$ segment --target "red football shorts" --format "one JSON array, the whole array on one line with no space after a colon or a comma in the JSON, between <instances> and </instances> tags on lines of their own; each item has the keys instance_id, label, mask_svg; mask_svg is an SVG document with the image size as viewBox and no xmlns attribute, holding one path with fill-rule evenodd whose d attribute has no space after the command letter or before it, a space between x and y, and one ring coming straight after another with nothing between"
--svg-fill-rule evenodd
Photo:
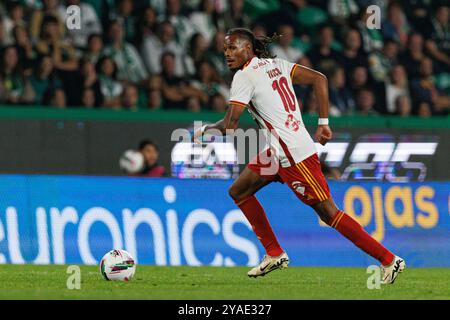
<instances>
[{"instance_id":1,"label":"red football shorts","mask_svg":"<svg viewBox=\"0 0 450 320\"><path fill-rule=\"evenodd\" d=\"M328 185L322 172L320 162L317 153L298 163L289 167L284 168L279 165L277 172L270 172L274 170L266 170L271 166L270 159L270 150L265 150L259 154L249 163L247 167L254 172L265 179L271 181L285 183L289 186L301 201L308 205L313 205L323 201L331 197Z\"/></svg>"}]
</instances>

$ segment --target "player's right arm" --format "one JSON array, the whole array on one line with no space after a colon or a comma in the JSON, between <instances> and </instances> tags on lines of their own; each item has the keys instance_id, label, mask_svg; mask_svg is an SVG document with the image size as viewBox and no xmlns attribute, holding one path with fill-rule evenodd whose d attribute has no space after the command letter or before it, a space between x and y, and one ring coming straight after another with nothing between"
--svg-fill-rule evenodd
<instances>
[{"instance_id":1,"label":"player's right arm","mask_svg":"<svg viewBox=\"0 0 450 320\"><path fill-rule=\"evenodd\" d=\"M225 134L227 129L235 129L238 127L239 119L244 110L245 110L253 95L254 89L253 84L243 72L238 71L234 76L231 86L230 95L229 106L224 118L221 120L211 125L206 125L204 126L194 134L194 141L197 141L203 135L206 130L215 129Z\"/></svg>"},{"instance_id":2,"label":"player's right arm","mask_svg":"<svg viewBox=\"0 0 450 320\"><path fill-rule=\"evenodd\" d=\"M332 138L332 132L328 124L329 103L328 82L325 75L317 71L301 65L295 64L291 73L293 84L305 85L309 85L313 87L313 89L319 109L319 121L326 121L326 124L319 122L315 137L318 142L324 145Z\"/></svg>"},{"instance_id":3,"label":"player's right arm","mask_svg":"<svg viewBox=\"0 0 450 320\"><path fill-rule=\"evenodd\" d=\"M245 109L246 109L245 106L239 105L231 102L226 113L224 118L214 124L206 126L206 130L211 129L217 129L223 133L224 135L226 131L228 129L236 129L238 126L239 121L240 117Z\"/></svg>"},{"instance_id":4,"label":"player's right arm","mask_svg":"<svg viewBox=\"0 0 450 320\"><path fill-rule=\"evenodd\" d=\"M218 130L224 134L225 134L227 129L237 129L239 121L241 115L245 109L245 106L244 106L230 102L230 104L224 117L224 118L213 124L205 125L194 133L194 141L198 141L203 135L205 131L212 129Z\"/></svg>"}]
</instances>

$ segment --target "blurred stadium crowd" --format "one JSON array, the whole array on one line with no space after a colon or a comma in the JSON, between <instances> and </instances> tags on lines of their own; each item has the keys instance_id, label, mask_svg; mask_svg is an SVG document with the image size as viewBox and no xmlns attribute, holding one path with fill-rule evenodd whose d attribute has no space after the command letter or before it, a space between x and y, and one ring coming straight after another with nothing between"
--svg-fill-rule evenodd
<instances>
[{"instance_id":1,"label":"blurred stadium crowd","mask_svg":"<svg viewBox=\"0 0 450 320\"><path fill-rule=\"evenodd\" d=\"M235 27L248 27L259 36L271 35L275 32L283 35L278 43L272 45L271 51L279 57L320 70L329 77L331 112L335 116L351 114L369 115L394 114L407 117L414 114L423 117L450 114L450 14L448 2L425 0L390 1L384 0L129 0L1 0L0 5L0 104L5 105L34 105L64 108L104 108L137 110L170 109L225 111L232 74L227 68L223 53L223 42L227 29ZM317 106L309 88L298 86L296 90L304 113L317 113ZM81 30L66 29L66 7L77 4L81 9ZM365 9L370 5L378 5L381 13L381 29L368 29L365 21L371 17Z\"/></svg>"}]
</instances>

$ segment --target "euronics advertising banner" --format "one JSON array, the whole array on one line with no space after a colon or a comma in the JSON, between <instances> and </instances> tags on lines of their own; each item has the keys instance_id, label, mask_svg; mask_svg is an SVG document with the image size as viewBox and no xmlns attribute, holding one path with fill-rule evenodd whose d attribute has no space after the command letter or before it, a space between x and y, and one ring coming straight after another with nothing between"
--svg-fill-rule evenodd
<instances>
[{"instance_id":1,"label":"euronics advertising banner","mask_svg":"<svg viewBox=\"0 0 450 320\"><path fill-rule=\"evenodd\" d=\"M258 263L264 252L246 219L227 194L232 180L196 180L104 177L0 175L0 263L71 264L95 264L111 248L122 248L129 251L140 264L173 265L212 265L219 266L254 265ZM450 267L450 241L449 182L400 184L365 182L330 182L330 188L338 205L354 217L376 238L397 254L405 258L410 267ZM286 186L275 183L258 192L258 196L281 243L290 256L292 266L366 266L377 262L360 251L333 229L320 223L313 210L302 204Z\"/></svg>"}]
</instances>

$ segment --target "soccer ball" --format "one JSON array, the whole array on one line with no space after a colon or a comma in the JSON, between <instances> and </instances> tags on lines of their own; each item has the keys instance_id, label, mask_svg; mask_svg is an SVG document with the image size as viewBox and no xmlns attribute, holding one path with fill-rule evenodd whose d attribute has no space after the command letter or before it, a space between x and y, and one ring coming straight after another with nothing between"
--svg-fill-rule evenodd
<instances>
[{"instance_id":1,"label":"soccer ball","mask_svg":"<svg viewBox=\"0 0 450 320\"><path fill-rule=\"evenodd\" d=\"M144 157L142 153L138 151L132 150L126 150L120 158L119 163L120 168L124 171L129 174L133 174L138 173L144 169L145 163Z\"/></svg>"},{"instance_id":2,"label":"soccer ball","mask_svg":"<svg viewBox=\"0 0 450 320\"><path fill-rule=\"evenodd\" d=\"M119 250L115 249L110 251L103 256L100 263L100 269L101 273L105 280L120 281L127 281L131 280L135 273L136 269L136 265L133 258L127 251L123 250Z\"/></svg>"}]
</instances>

